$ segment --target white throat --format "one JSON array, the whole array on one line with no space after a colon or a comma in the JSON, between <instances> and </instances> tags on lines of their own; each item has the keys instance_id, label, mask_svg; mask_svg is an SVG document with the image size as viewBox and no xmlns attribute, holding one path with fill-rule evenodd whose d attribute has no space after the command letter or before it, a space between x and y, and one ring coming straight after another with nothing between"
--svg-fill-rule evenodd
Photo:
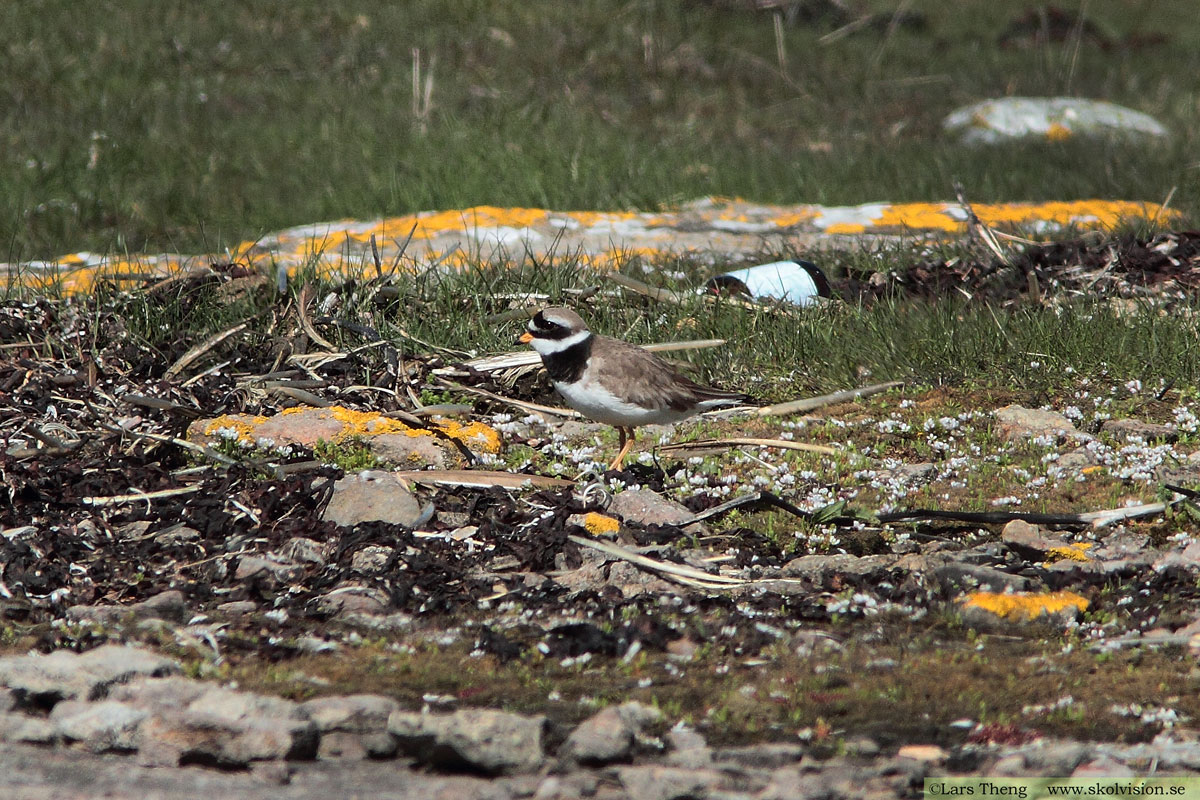
<instances>
[{"instance_id":1,"label":"white throat","mask_svg":"<svg viewBox=\"0 0 1200 800\"><path fill-rule=\"evenodd\" d=\"M592 335L589 330L580 330L565 338L557 340L551 339L533 338L530 343L534 350L542 356L554 355L582 342Z\"/></svg>"}]
</instances>

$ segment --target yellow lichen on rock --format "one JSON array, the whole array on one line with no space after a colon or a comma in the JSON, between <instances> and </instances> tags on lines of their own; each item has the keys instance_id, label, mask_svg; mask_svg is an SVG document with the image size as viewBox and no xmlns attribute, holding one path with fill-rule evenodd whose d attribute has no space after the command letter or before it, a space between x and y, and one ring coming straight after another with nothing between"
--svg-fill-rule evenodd
<instances>
[{"instance_id":1,"label":"yellow lichen on rock","mask_svg":"<svg viewBox=\"0 0 1200 800\"><path fill-rule=\"evenodd\" d=\"M451 438L461 441L473 449L494 454L499 453L501 446L500 434L493 428L479 421L474 421L465 425L453 420L442 420L437 423L438 428Z\"/></svg>"},{"instance_id":2,"label":"yellow lichen on rock","mask_svg":"<svg viewBox=\"0 0 1200 800\"><path fill-rule=\"evenodd\" d=\"M584 516L583 523L583 527L591 534L595 536L611 535L617 533L620 528L620 522L615 518L595 512L589 512Z\"/></svg>"},{"instance_id":3,"label":"yellow lichen on rock","mask_svg":"<svg viewBox=\"0 0 1200 800\"><path fill-rule=\"evenodd\" d=\"M1069 544L1061 547L1053 547L1047 551L1047 557L1045 563L1049 564L1058 561L1067 560L1085 563L1090 562L1091 558L1085 552L1092 547L1092 543L1086 542Z\"/></svg>"},{"instance_id":4,"label":"yellow lichen on rock","mask_svg":"<svg viewBox=\"0 0 1200 800\"><path fill-rule=\"evenodd\" d=\"M235 430L238 440L252 443L263 437L274 442L310 445L321 439L332 442L355 437L365 439L386 434L400 434L410 437L436 437L435 431L411 426L376 411L360 411L340 406L318 408L301 406L283 410L275 417L239 415L224 415L193 428L191 436L197 432L204 437L214 437L222 429ZM432 426L447 437L457 440L473 451L495 454L501 450L501 437L495 429L481 422L473 421L465 424L455 420L434 420ZM285 424L284 418L292 418Z\"/></svg>"},{"instance_id":5,"label":"yellow lichen on rock","mask_svg":"<svg viewBox=\"0 0 1200 800\"><path fill-rule=\"evenodd\" d=\"M967 595L960 600L965 608L977 608L1012 622L1032 621L1042 617L1073 609L1078 612L1086 611L1090 602L1082 596L1073 592L1063 590L1049 593L1017 592L1013 593L975 592Z\"/></svg>"},{"instance_id":6,"label":"yellow lichen on rock","mask_svg":"<svg viewBox=\"0 0 1200 800\"><path fill-rule=\"evenodd\" d=\"M264 416L257 416L250 418L223 415L210 421L203 429L203 435L210 437L215 436L220 430L231 430L236 432L238 441L254 441L256 427L269 419Z\"/></svg>"}]
</instances>

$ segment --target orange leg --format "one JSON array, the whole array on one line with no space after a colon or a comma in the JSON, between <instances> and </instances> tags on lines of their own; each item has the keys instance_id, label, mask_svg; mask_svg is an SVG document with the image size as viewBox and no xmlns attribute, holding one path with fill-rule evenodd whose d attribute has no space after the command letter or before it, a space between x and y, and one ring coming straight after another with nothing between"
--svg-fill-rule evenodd
<instances>
[{"instance_id":1,"label":"orange leg","mask_svg":"<svg viewBox=\"0 0 1200 800\"><path fill-rule=\"evenodd\" d=\"M627 428L617 426L619 437L620 449L617 456L609 466L609 470L619 470L625 457L631 448L635 440L633 428ZM625 431L628 430L628 439Z\"/></svg>"}]
</instances>

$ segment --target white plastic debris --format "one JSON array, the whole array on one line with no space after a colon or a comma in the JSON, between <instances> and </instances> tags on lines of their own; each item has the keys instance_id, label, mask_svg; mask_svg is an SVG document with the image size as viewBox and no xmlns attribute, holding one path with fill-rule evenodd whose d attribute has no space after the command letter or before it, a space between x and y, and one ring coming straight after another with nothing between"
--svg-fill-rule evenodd
<instances>
[{"instance_id":1,"label":"white plastic debris","mask_svg":"<svg viewBox=\"0 0 1200 800\"><path fill-rule=\"evenodd\" d=\"M1036 98L1010 97L985 101L955 110L944 119L942 128L951 133L960 133L963 142L969 144L988 144L1026 137L1039 137L1051 140L1063 140L1074 136L1127 135L1168 136L1167 128L1149 115L1105 101L1066 97Z\"/></svg>"},{"instance_id":2,"label":"white plastic debris","mask_svg":"<svg viewBox=\"0 0 1200 800\"><path fill-rule=\"evenodd\" d=\"M728 293L746 295L753 299L774 299L802 306L816 302L817 298L830 296L830 288L826 277L816 265L806 261L779 261L728 272L709 278L704 287L704 291L712 293Z\"/></svg>"}]
</instances>

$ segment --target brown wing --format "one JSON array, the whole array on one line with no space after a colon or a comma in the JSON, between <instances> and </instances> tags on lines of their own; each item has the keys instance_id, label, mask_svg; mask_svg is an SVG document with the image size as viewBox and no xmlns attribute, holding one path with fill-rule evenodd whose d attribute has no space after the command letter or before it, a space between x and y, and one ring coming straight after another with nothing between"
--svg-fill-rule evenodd
<instances>
[{"instance_id":1,"label":"brown wing","mask_svg":"<svg viewBox=\"0 0 1200 800\"><path fill-rule=\"evenodd\" d=\"M728 400L731 404L746 399L744 395L698 384L681 374L670 364L655 354L633 344L612 338L597 336L593 346L591 369L595 371L596 377L621 397L633 403L647 407L669 408L675 411L685 411L698 403L710 400Z\"/></svg>"}]
</instances>

